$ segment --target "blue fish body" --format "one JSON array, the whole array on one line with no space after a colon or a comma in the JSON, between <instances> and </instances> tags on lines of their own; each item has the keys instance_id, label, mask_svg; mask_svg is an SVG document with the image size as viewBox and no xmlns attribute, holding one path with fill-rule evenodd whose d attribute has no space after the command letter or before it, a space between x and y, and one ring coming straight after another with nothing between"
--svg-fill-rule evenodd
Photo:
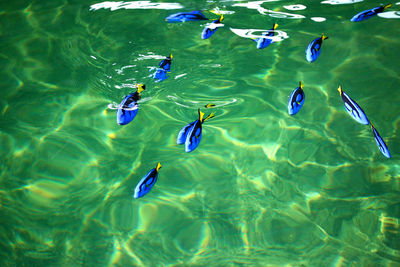
<instances>
[{"instance_id":1,"label":"blue fish body","mask_svg":"<svg viewBox=\"0 0 400 267\"><path fill-rule=\"evenodd\" d=\"M177 138L177 144L184 144L187 138L188 133L190 132L196 122L197 121L194 121L183 127L180 131Z\"/></svg>"},{"instance_id":2,"label":"blue fish body","mask_svg":"<svg viewBox=\"0 0 400 267\"><path fill-rule=\"evenodd\" d=\"M254 40L257 42L257 49L261 49L265 48L272 43L272 39L268 38L258 38ZM274 23L272 28L268 31L263 33L262 36L271 37L273 37L275 34L275 30L278 26L278 24Z\"/></svg>"},{"instance_id":3,"label":"blue fish body","mask_svg":"<svg viewBox=\"0 0 400 267\"><path fill-rule=\"evenodd\" d=\"M218 28L218 27L213 25L221 23L223 17L222 15L219 19L215 20L211 23L211 25L205 27L202 32L201 37L203 39L207 39L211 37L216 31Z\"/></svg>"},{"instance_id":4,"label":"blue fish body","mask_svg":"<svg viewBox=\"0 0 400 267\"><path fill-rule=\"evenodd\" d=\"M167 22L177 22L194 21L209 20L200 12L202 11L192 11L190 12L185 12L177 13L169 15L166 19Z\"/></svg>"},{"instance_id":5,"label":"blue fish body","mask_svg":"<svg viewBox=\"0 0 400 267\"><path fill-rule=\"evenodd\" d=\"M352 17L351 20L353 22L357 22L365 20L370 18L382 12L386 8L391 6L390 3L389 5L381 6L366 10L359 13Z\"/></svg>"},{"instance_id":6,"label":"blue fish body","mask_svg":"<svg viewBox=\"0 0 400 267\"><path fill-rule=\"evenodd\" d=\"M320 50L322 45L323 40L327 38L327 37L322 36L322 37L314 39L308 46L306 50L306 58L308 62L313 62L318 58L320 54Z\"/></svg>"},{"instance_id":7,"label":"blue fish body","mask_svg":"<svg viewBox=\"0 0 400 267\"><path fill-rule=\"evenodd\" d=\"M288 111L289 115L294 115L299 112L304 103L305 99L305 95L303 90L302 88L302 84L300 84L300 86L293 90L289 98L288 107Z\"/></svg>"},{"instance_id":8,"label":"blue fish body","mask_svg":"<svg viewBox=\"0 0 400 267\"><path fill-rule=\"evenodd\" d=\"M163 60L159 63L159 67L164 70L166 71L170 71L172 61L171 57L167 57L167 58Z\"/></svg>"},{"instance_id":9,"label":"blue fish body","mask_svg":"<svg viewBox=\"0 0 400 267\"><path fill-rule=\"evenodd\" d=\"M161 68L157 68L156 72L153 75L153 79L157 80L159 82L165 80L167 77L167 71Z\"/></svg>"},{"instance_id":10,"label":"blue fish body","mask_svg":"<svg viewBox=\"0 0 400 267\"><path fill-rule=\"evenodd\" d=\"M185 141L185 152L191 152L197 148L201 140L202 134L202 124L200 120L196 120L193 125L189 130L187 134L187 137Z\"/></svg>"},{"instance_id":11,"label":"blue fish body","mask_svg":"<svg viewBox=\"0 0 400 267\"><path fill-rule=\"evenodd\" d=\"M214 117L214 113L209 114L206 118L203 118L204 114L204 113L199 110L198 108L198 112L199 116L198 120L192 122L183 127L180 131L177 138L177 144L185 144L185 152L191 152L197 148L201 140L202 134L202 124L207 120L213 117Z\"/></svg>"},{"instance_id":12,"label":"blue fish body","mask_svg":"<svg viewBox=\"0 0 400 267\"><path fill-rule=\"evenodd\" d=\"M160 169L162 164L158 163L156 168L153 169L148 172L140 181L135 188L133 197L137 199L138 198L142 197L148 193L152 188L156 182L157 180L159 167Z\"/></svg>"},{"instance_id":13,"label":"blue fish body","mask_svg":"<svg viewBox=\"0 0 400 267\"><path fill-rule=\"evenodd\" d=\"M118 108L117 113L117 123L120 125L125 125L129 123L134 119L137 114L138 110L139 107L137 103L138 97L138 93L136 92L128 95L124 98Z\"/></svg>"},{"instance_id":14,"label":"blue fish body","mask_svg":"<svg viewBox=\"0 0 400 267\"><path fill-rule=\"evenodd\" d=\"M387 146L383 139L379 134L378 132L372 124L371 123L371 128L373 132L374 138L379 149L384 156L388 158L391 158L391 155Z\"/></svg>"},{"instance_id":15,"label":"blue fish body","mask_svg":"<svg viewBox=\"0 0 400 267\"><path fill-rule=\"evenodd\" d=\"M353 100L344 92L342 90L340 86L339 86L338 90L342 99L344 103L345 108L348 113L353 119L362 124L367 125L369 124L369 121L365 113L359 105Z\"/></svg>"},{"instance_id":16,"label":"blue fish body","mask_svg":"<svg viewBox=\"0 0 400 267\"><path fill-rule=\"evenodd\" d=\"M265 48L271 44L272 42L272 40L268 38L258 38L257 40L256 38L257 44L257 49L261 49Z\"/></svg>"}]
</instances>

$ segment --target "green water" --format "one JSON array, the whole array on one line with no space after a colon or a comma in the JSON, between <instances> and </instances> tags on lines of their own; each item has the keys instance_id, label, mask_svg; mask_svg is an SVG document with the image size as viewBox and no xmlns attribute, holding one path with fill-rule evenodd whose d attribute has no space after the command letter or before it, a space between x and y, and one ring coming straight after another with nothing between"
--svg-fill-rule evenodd
<instances>
[{"instance_id":1,"label":"green water","mask_svg":"<svg viewBox=\"0 0 400 267\"><path fill-rule=\"evenodd\" d=\"M349 19L360 11L380 5L380 1L335 5L305 0L302 7L292 10L288 6L301 3L291 1L257 2L254 8L246 1L178 1L173 7L182 9L140 8L136 2L125 8L91 8L95 1L20 1L0 2L0 89L0 266L382 266L400 266L400 178L399 174L400 84L400 21L398 12L391 18L375 17L361 23L351 23ZM163 20L171 13L217 7L232 14L225 14L224 25L208 40L199 39L205 22L167 23ZM378 150L369 126L358 124L345 111L337 89L339 84L364 110L388 145L393 158L387 159ZM132 90L135 82L147 84L138 114L131 124L120 126L116 124L116 111L108 108L111 103L117 103ZM207 114L214 111L216 116L204 124L201 144L193 153L184 153L184 147L176 144L177 134L184 125L196 119L199 106ZM289 37L260 51L251 40L236 35L228 28L247 29L270 29L275 21ZM162 164L157 183L143 199L132 199L137 182L158 163ZM303 81L306 99L302 110L294 117L287 114L288 95ZM159 83L153 82L151 70L169 53L174 55L170 77ZM320 57L312 64L306 62L304 52L309 42L323 33L330 37L323 44ZM266 9L305 16L303 18L275 18ZM215 109L204 109L206 103L217 104ZM392 4L391 12L400 10L400 5ZM313 21L313 17L326 18L321 22ZM218 17L206 12L207 17Z\"/></svg>"}]
</instances>

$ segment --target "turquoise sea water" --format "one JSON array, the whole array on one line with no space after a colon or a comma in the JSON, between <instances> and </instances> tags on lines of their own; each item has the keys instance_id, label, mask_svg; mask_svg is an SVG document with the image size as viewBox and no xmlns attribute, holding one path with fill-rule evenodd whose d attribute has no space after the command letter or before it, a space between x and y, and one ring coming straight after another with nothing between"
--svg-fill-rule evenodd
<instances>
[{"instance_id":1,"label":"turquoise sea water","mask_svg":"<svg viewBox=\"0 0 400 267\"><path fill-rule=\"evenodd\" d=\"M399 164L400 96L400 3L395 3L385 12L364 22L352 23L349 19L360 11L384 4L378 1L179 1L169 2L21 1L0 2L0 93L0 266L391 266L400 266L400 168ZM216 8L224 13L223 25L210 39L202 40L200 34L207 22L166 23L164 18L173 13L195 10L210 10ZM358 124L346 112L337 89L339 85L362 107L389 147L393 158L387 159L378 150L369 126ZM193 153L187 153L176 142L177 133L186 124L197 119L197 108L216 115L204 124L201 144ZM138 114L131 124L121 126L116 124L116 110L108 108L133 90L135 83L146 83ZM269 30L275 22L285 38L260 51L250 39L237 35L231 30ZM136 184L159 161L162 165L157 182L149 194L139 200L132 197ZM305 104L297 115L289 116L287 112L288 97L301 80L304 84ZM305 61L305 47L324 32L330 38L323 43L320 57L312 64ZM172 52L174 58L168 79L156 84L151 76L160 61ZM207 103L217 104L214 109L204 109ZM217 19L217 15L204 11L207 17Z\"/></svg>"}]
</instances>

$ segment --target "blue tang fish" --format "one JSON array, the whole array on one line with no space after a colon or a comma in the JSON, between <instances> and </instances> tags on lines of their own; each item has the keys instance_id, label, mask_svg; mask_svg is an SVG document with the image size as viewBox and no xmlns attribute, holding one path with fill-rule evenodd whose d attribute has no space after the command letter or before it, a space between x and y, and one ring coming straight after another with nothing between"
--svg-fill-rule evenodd
<instances>
[{"instance_id":1,"label":"blue tang fish","mask_svg":"<svg viewBox=\"0 0 400 267\"><path fill-rule=\"evenodd\" d=\"M357 22L365 20L374 16L382 12L387 8L391 7L391 4L387 4L387 5L377 7L363 11L357 14L351 18L352 23L353 22Z\"/></svg>"},{"instance_id":2,"label":"blue tang fish","mask_svg":"<svg viewBox=\"0 0 400 267\"><path fill-rule=\"evenodd\" d=\"M300 82L298 87L292 91L292 92L289 98L288 107L288 111L289 115L294 115L299 112L299 111L303 105L305 100L305 95L303 90L303 86L302 82Z\"/></svg>"},{"instance_id":3,"label":"blue tang fish","mask_svg":"<svg viewBox=\"0 0 400 267\"><path fill-rule=\"evenodd\" d=\"M201 109L198 109L199 119L190 123L181 129L178 135L177 140L177 144L185 144L185 152L190 152L197 148L201 140L202 134L202 124L207 120L213 117L214 117L214 113L209 114L207 117L203 118L204 117L204 113L199 110Z\"/></svg>"},{"instance_id":4,"label":"blue tang fish","mask_svg":"<svg viewBox=\"0 0 400 267\"><path fill-rule=\"evenodd\" d=\"M120 104L117 111L117 123L120 125L125 125L132 121L135 117L138 111L139 107L138 103L137 102L140 98L140 94L144 89L145 91L145 85L143 84L138 84L137 87L137 91L129 94L130 95L125 96L121 103Z\"/></svg>"},{"instance_id":5,"label":"blue tang fish","mask_svg":"<svg viewBox=\"0 0 400 267\"><path fill-rule=\"evenodd\" d=\"M371 122L371 128L373 132L374 138L379 149L384 156L388 158L391 158L391 155L386 144L383 139L379 134L378 132L372 124Z\"/></svg>"},{"instance_id":6,"label":"blue tang fish","mask_svg":"<svg viewBox=\"0 0 400 267\"><path fill-rule=\"evenodd\" d=\"M319 56L320 55L320 51L322 44L323 40L328 39L328 37L327 36L323 34L322 37L314 39L308 46L306 50L306 58L308 62L312 62L316 60Z\"/></svg>"},{"instance_id":7,"label":"blue tang fish","mask_svg":"<svg viewBox=\"0 0 400 267\"><path fill-rule=\"evenodd\" d=\"M159 67L164 70L169 71L170 71L171 66L172 62L173 55L171 53L170 56L167 57L159 63Z\"/></svg>"},{"instance_id":8,"label":"blue tang fish","mask_svg":"<svg viewBox=\"0 0 400 267\"><path fill-rule=\"evenodd\" d=\"M340 85L339 86L338 90L339 92L343 102L346 110L351 117L358 122L362 124L368 125L369 121L365 113L359 105L353 100L344 92L343 91Z\"/></svg>"},{"instance_id":9,"label":"blue tang fish","mask_svg":"<svg viewBox=\"0 0 400 267\"><path fill-rule=\"evenodd\" d=\"M261 49L265 48L272 43L272 39L268 38L255 38L257 39L252 39L257 42L257 49ZM275 35L275 34L274 30L278 27L278 24L274 23L272 28L268 31L263 33L262 36L267 36L271 37Z\"/></svg>"},{"instance_id":10,"label":"blue tang fish","mask_svg":"<svg viewBox=\"0 0 400 267\"><path fill-rule=\"evenodd\" d=\"M215 20L209 25L204 28L202 32L201 37L202 39L206 39L210 37L215 33L218 28L217 24L221 23L221 22L223 19L223 15L221 15L219 19Z\"/></svg>"},{"instance_id":11,"label":"blue tang fish","mask_svg":"<svg viewBox=\"0 0 400 267\"><path fill-rule=\"evenodd\" d=\"M171 68L172 60L173 57L171 53L170 56L169 56L162 60L159 64L159 68L157 68L155 73L153 75L153 79L158 80L155 82L160 82L164 80L168 77L167 74L167 72L169 72Z\"/></svg>"},{"instance_id":12,"label":"blue tang fish","mask_svg":"<svg viewBox=\"0 0 400 267\"><path fill-rule=\"evenodd\" d=\"M137 185L135 189L133 197L137 199L138 198L142 197L148 193L152 188L156 182L157 181L158 173L159 169L161 168L161 164L159 162L156 167L148 172L140 181Z\"/></svg>"},{"instance_id":13,"label":"blue tang fish","mask_svg":"<svg viewBox=\"0 0 400 267\"><path fill-rule=\"evenodd\" d=\"M204 14L201 13L201 11L193 11L189 12L185 12L177 13L169 15L166 19L167 22L176 22L195 21L208 20L208 18L206 18Z\"/></svg>"}]
</instances>

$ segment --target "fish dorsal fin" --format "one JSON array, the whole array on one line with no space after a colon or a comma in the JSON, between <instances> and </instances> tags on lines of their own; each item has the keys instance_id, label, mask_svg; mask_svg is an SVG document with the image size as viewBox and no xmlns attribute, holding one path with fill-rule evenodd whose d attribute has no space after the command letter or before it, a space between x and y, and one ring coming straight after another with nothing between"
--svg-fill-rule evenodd
<instances>
[{"instance_id":1,"label":"fish dorsal fin","mask_svg":"<svg viewBox=\"0 0 400 267\"><path fill-rule=\"evenodd\" d=\"M299 85L299 86L302 90L303 89L303 85L304 86L302 82L300 80Z\"/></svg>"},{"instance_id":2,"label":"fish dorsal fin","mask_svg":"<svg viewBox=\"0 0 400 267\"><path fill-rule=\"evenodd\" d=\"M199 119L200 122L203 122L204 113L199 110L201 109L198 109Z\"/></svg>"},{"instance_id":3,"label":"fish dorsal fin","mask_svg":"<svg viewBox=\"0 0 400 267\"><path fill-rule=\"evenodd\" d=\"M204 122L209 119L213 118L215 116L214 113L212 113L208 115L203 121Z\"/></svg>"},{"instance_id":4,"label":"fish dorsal fin","mask_svg":"<svg viewBox=\"0 0 400 267\"><path fill-rule=\"evenodd\" d=\"M323 40L328 39L328 35L327 37L323 32L321 39Z\"/></svg>"},{"instance_id":5,"label":"fish dorsal fin","mask_svg":"<svg viewBox=\"0 0 400 267\"><path fill-rule=\"evenodd\" d=\"M143 84L137 84L137 92L140 93L145 90L145 85Z\"/></svg>"},{"instance_id":6,"label":"fish dorsal fin","mask_svg":"<svg viewBox=\"0 0 400 267\"><path fill-rule=\"evenodd\" d=\"M157 163L156 169L157 173L161 167L162 167L160 163Z\"/></svg>"},{"instance_id":7,"label":"fish dorsal fin","mask_svg":"<svg viewBox=\"0 0 400 267\"><path fill-rule=\"evenodd\" d=\"M341 96L343 92L341 85L339 85L338 90L340 94Z\"/></svg>"},{"instance_id":8,"label":"fish dorsal fin","mask_svg":"<svg viewBox=\"0 0 400 267\"><path fill-rule=\"evenodd\" d=\"M276 23L273 24L273 29L275 30L279 25Z\"/></svg>"}]
</instances>

